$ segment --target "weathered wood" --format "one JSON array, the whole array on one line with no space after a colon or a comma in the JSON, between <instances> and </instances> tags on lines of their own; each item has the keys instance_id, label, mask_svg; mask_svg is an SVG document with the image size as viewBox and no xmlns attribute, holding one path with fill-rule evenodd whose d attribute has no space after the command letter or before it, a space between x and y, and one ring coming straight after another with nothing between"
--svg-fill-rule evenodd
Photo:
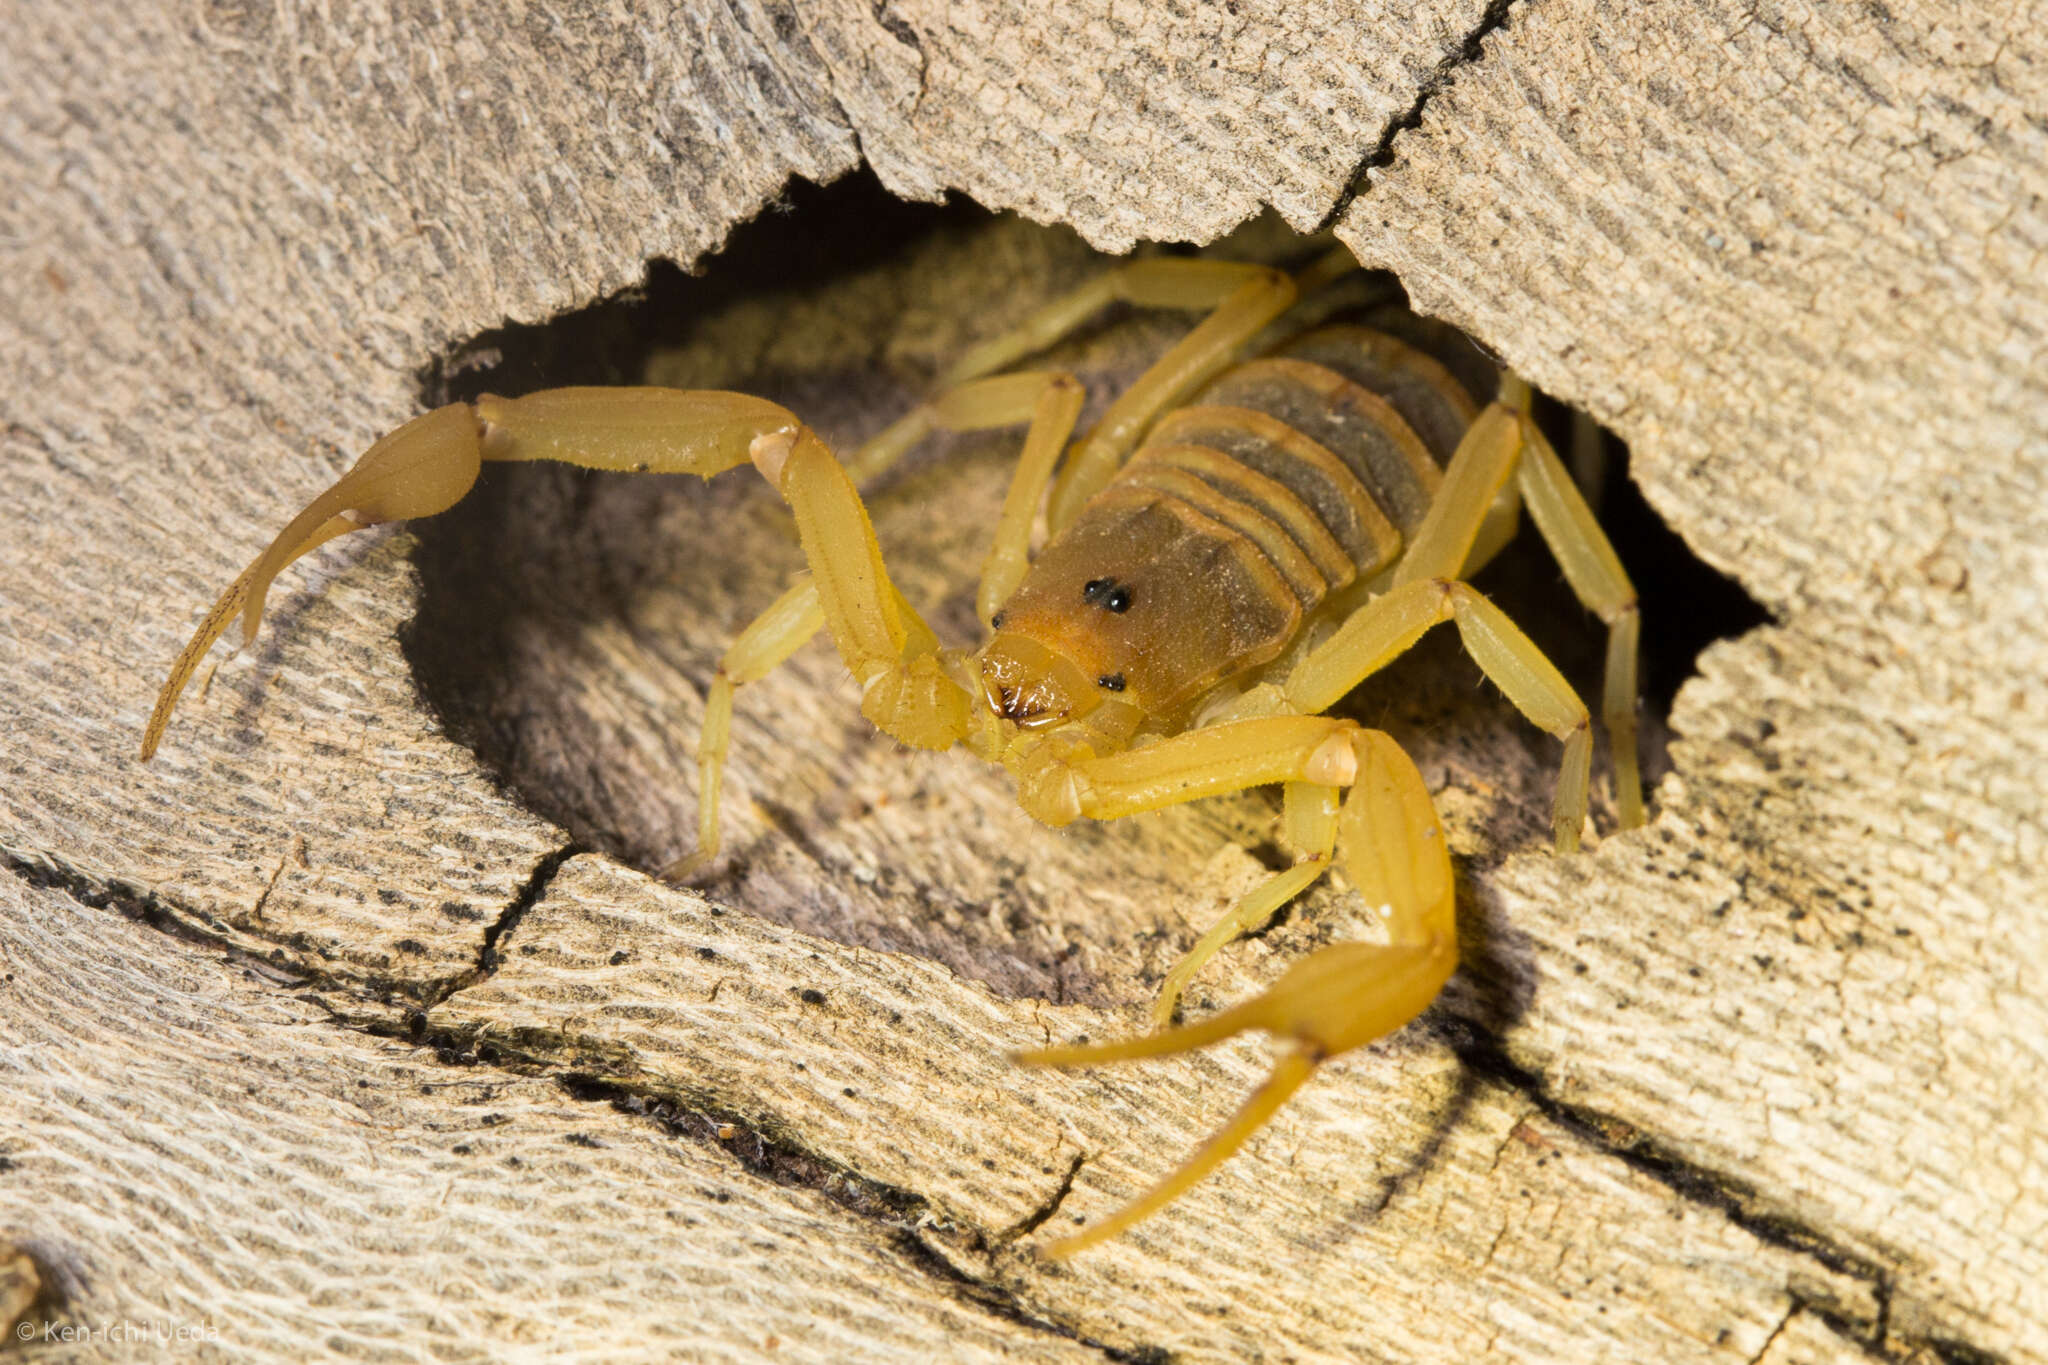
<instances>
[{"instance_id":1,"label":"weathered wood","mask_svg":"<svg viewBox=\"0 0 2048 1365\"><path fill-rule=\"evenodd\" d=\"M1093 1346L1205 1356L1819 1359L1961 1347L2046 1359L2042 962L2043 542L2044 62L2039 23L2019 11L1650 5L1620 16L1579 0L1527 0L1463 62L1479 6L1206 8L836 5L607 16L495 6L330 20L265 6L112 14L84 4L23 15L4 52L0 438L15 515L0 549L0 851L45 888L0 888L9 1093L0 1223L81 1324L149 1319L218 1325L212 1354L626 1352L685 1317L700 1355L1083 1355ZM1261 1069L1255 1043L1127 1073L1020 1075L1001 1053L1039 1038L1124 1029L1179 945L1255 869L1232 842L1265 837L1271 809L1255 800L1059 837L1032 827L969 760L904 760L870 738L821 650L741 701L736 855L700 899L591 855L547 861L569 838L652 863L689 823L695 698L719 643L795 562L762 496L515 480L427 539L422 564L490 530L546 570L601 554L556 601L508 586L493 622L520 646L495 680L448 666L460 629L417 644L430 689L530 742L486 753L528 793L508 794L424 712L394 637L415 600L405 535L323 555L146 771L130 758L154 682L196 611L313 488L418 402L413 370L501 318L537 319L635 280L650 255L697 260L797 172L828 179L865 155L902 192L952 187L1068 222L1096 244L1216 236L1265 202L1314 223L1446 56L1459 67L1340 218L1340 234L1538 381L1620 429L1657 506L1779 619L1711 653L1681 699L1653 827L1560 862L1539 851L1552 753L1481 698L1448 648L1405 668L1383 711L1445 793L1476 961L1430 1024L1333 1068L1245 1155L1169 1214L1070 1269L1037 1260L1025 1221L1102 1214L1218 1121ZM1000 225L810 297L753 299L712 320L677 374L744 363L787 384L835 436L891 416L962 335L1092 265L1071 239ZM965 442L876 504L884 537L909 547L905 589L956 624L1002 444ZM1198 1004L1241 995L1316 941L1365 931L1335 892L1207 974ZM1144 321L1065 353L1102 387L1163 331Z\"/></svg>"},{"instance_id":2,"label":"weathered wood","mask_svg":"<svg viewBox=\"0 0 2048 1365\"><path fill-rule=\"evenodd\" d=\"M1779 622L1711 651L1673 716L1679 779L1659 793L1656 829L1577 863L1516 859L1492 885L1507 919L1530 938L1528 1012L1505 1038L1511 1053L1568 1097L1643 1131L1661 1152L1723 1176L1748 1208L1819 1230L1890 1277L1890 1331L2036 1360L2048 1351L2048 1091L2040 1084L2048 1026L2048 924L2039 913L2048 858L2048 635L2041 623L2048 562L2048 152L2048 60L2039 7L1662 5L1629 15L1591 3L1531 6L1445 94L1339 229L1366 259L1398 269L1428 305L1475 329L1541 385L1579 398L1630 441L1643 490L1707 558L1735 572Z\"/></svg>"},{"instance_id":3,"label":"weathered wood","mask_svg":"<svg viewBox=\"0 0 2048 1365\"><path fill-rule=\"evenodd\" d=\"M827 1193L761 1181L718 1144L676 1138L663 1123L578 1096L552 1079L442 1063L430 1049L338 1029L318 1003L280 990L281 981L57 894L9 882L0 891L10 930L0 954L10 1038L0 1066L9 1100L0 1131L10 1162L6 1225L64 1305L34 1318L33 1340L61 1348L67 1330L111 1329L113 1336L79 1343L79 1359L168 1354L440 1360L531 1349L601 1359L743 1358L782 1351L811 1359L1091 1359L1097 1353L941 1292L885 1222L846 1207Z\"/></svg>"}]
</instances>

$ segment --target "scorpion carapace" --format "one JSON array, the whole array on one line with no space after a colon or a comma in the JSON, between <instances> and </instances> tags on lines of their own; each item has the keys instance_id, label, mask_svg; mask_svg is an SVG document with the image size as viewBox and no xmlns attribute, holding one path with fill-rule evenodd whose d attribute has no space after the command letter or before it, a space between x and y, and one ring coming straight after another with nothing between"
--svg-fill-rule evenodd
<instances>
[{"instance_id":1,"label":"scorpion carapace","mask_svg":"<svg viewBox=\"0 0 2048 1365\"><path fill-rule=\"evenodd\" d=\"M1456 966L1453 883L1443 832L1419 772L1388 736L1324 712L1436 624L1452 620L1481 668L1531 721L1565 743L1553 824L1560 853L1575 849L1586 813L1591 734L1586 706L1519 628L1463 580L1506 541L1525 505L1581 600L1610 626L1604 707L1622 824L1642 821L1634 736L1638 610L1628 578L1529 412L1531 394L1450 329L1385 306L1333 323L1327 301L1365 278L1340 247L1293 276L1264 266L1179 257L1130 261L969 352L930 399L841 462L792 412L745 394L653 388L573 388L447 405L398 428L307 507L220 597L174 666L145 732L149 757L195 664L234 619L253 635L270 582L291 561L347 530L440 512L466 495L483 461L554 460L615 471L713 474L750 461L791 507L809 569L735 640L707 689L697 851L667 870L680 880L719 850L719 794L736 689L763 676L824 628L862 689L862 713L902 743L929 749L961 744L1013 774L1021 806L1047 824L1113 818L1267 784L1282 785L1281 835L1297 857L1236 904L1170 972L1154 1010L1155 1031L1130 1041L1021 1053L1027 1064L1080 1065L1183 1051L1249 1028L1267 1029L1291 1044L1268 1081L1209 1143L1133 1205L1048 1251L1062 1255L1117 1233L1165 1204L1225 1159L1327 1058L1396 1030L1428 1005ZM992 635L979 651L944 646L892 583L857 488L932 431L1017 426L1027 432L983 570L976 610ZM1182 990L1209 957L1312 885L1338 860L1387 927L1387 940L1318 949L1251 1002L1172 1028ZM1005 370L1115 301L1208 313L1070 445L1085 395L1069 373ZM1300 299L1325 320L1304 330L1290 312ZM1029 546L1042 508L1049 537L1034 559Z\"/></svg>"}]
</instances>

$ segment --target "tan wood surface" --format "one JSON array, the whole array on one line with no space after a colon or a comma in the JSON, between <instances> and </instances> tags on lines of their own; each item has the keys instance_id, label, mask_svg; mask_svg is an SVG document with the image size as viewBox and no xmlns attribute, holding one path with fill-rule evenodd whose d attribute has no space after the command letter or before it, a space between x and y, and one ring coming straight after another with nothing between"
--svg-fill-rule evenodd
<instances>
[{"instance_id":1,"label":"tan wood surface","mask_svg":"<svg viewBox=\"0 0 2048 1365\"><path fill-rule=\"evenodd\" d=\"M319 11L212 3L132 13L94 2L23 13L0 47L0 447L13 513L0 552L0 1067L0 1307L79 1326L185 1325L205 1356L718 1358L2048 1359L2044 758L2048 758L2048 395L2044 389L2048 54L2027 6L1592 4L1315 6L932 5ZM709 308L657 378L773 390L844 444L901 410L960 345L1139 237L1210 241L1269 203L1299 229L1322 221L1541 385L1615 427L1653 504L1777 619L1708 653L1674 709L1650 826L1563 861L1543 851L1553 745L1518 725L1449 646L1430 647L1355 706L1411 743L1451 826L1470 967L1421 1026L1332 1067L1242 1157L1168 1213L1070 1267L1034 1255L1039 1233L1108 1211L1220 1121L1264 1065L1255 1039L1177 1063L1073 1076L1015 1072L1008 1048L1135 1027L1161 972L1257 866L1275 808L1260 798L1060 835L1035 828L970 759L901 756L860 722L833 656L815 647L739 703L732 854L693 893L640 873L682 849L695 807L690 742L715 654L797 562L774 502L744 477L710 489L519 470L443 523L341 543L288 582L261 643L192 699L153 766L132 757L157 676L217 586L372 436L419 410L422 368L502 320L539 321L637 281L651 256L697 262L798 173L829 180L866 159L900 193L956 188L1077 230L951 219L862 270ZM944 443L875 501L907 594L962 633L1006 444ZM1204 974L1198 1007L1238 997L1316 943L1370 930L1336 890ZM1142 317L1061 349L1099 400L1172 331ZM1566 653L1587 639L1532 554L1496 590ZM30 1347L46 1360L144 1353L106 1340ZM1273 250L1274 223L1225 249Z\"/></svg>"}]
</instances>

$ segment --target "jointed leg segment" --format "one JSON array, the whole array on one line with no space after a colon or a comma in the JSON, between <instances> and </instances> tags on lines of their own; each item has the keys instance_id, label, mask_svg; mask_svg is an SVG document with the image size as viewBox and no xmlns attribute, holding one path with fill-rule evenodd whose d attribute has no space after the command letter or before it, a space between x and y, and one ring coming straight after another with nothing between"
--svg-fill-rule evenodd
<instances>
[{"instance_id":1,"label":"jointed leg segment","mask_svg":"<svg viewBox=\"0 0 2048 1365\"><path fill-rule=\"evenodd\" d=\"M1580 491L1549 443L1524 413L1525 445L1518 472L1522 500L1580 601L1609 627L1602 709L1614 765L1619 819L1624 828L1640 825L1644 819L1636 740L1637 677L1640 617L1636 592Z\"/></svg>"},{"instance_id":2,"label":"jointed leg segment","mask_svg":"<svg viewBox=\"0 0 2048 1365\"><path fill-rule=\"evenodd\" d=\"M1555 833L1559 852L1575 850L1585 810L1591 744L1585 708L1567 682L1516 626L1475 591L1456 580L1511 480L1581 601L1611 626L1602 706L1615 766L1617 803L1624 828L1643 822L1634 717L1639 616L1632 586L1561 462L1529 415L1530 390L1512 375L1504 381L1502 399L1483 410L1453 456L1436 499L1396 569L1391 592L1361 607L1333 637L1295 668L1284 687L1287 701L1298 710L1321 711L1412 644L1431 624L1454 618L1469 650L1488 675L1532 722L1566 742L1555 807Z\"/></svg>"},{"instance_id":3,"label":"jointed leg segment","mask_svg":"<svg viewBox=\"0 0 2048 1365\"><path fill-rule=\"evenodd\" d=\"M992 539L977 597L977 613L985 626L1021 581L1027 568L1030 533L1041 500L1078 418L1086 394L1073 375L1055 371L1026 371L962 382L910 412L858 449L847 462L847 473L859 484L879 475L933 430L964 431L989 430L1029 422L1020 457Z\"/></svg>"},{"instance_id":4,"label":"jointed leg segment","mask_svg":"<svg viewBox=\"0 0 2048 1365\"><path fill-rule=\"evenodd\" d=\"M1152 419L1225 367L1247 341L1288 308L1298 295L1295 282L1282 272L1255 264L1183 258L1150 258L1119 265L1040 309L1020 325L971 349L941 380L942 389L963 386L1056 343L1110 303L1122 301L1141 307L1208 311L1210 315L1148 369L1111 406L1095 429L1073 450L1053 486L1047 521L1055 532L1067 525L1085 502L1109 480ZM922 409L887 429L848 463L863 480L883 468L934 424ZM1338 273L1339 267L1320 261L1309 272L1317 282Z\"/></svg>"},{"instance_id":5,"label":"jointed leg segment","mask_svg":"<svg viewBox=\"0 0 2048 1365\"><path fill-rule=\"evenodd\" d=\"M1304 1083L1322 1061L1395 1031L1428 1006L1457 966L1453 884L1444 837L1421 776L1398 746L1384 734L1353 729L1347 734L1355 765L1351 790L1336 818L1336 840L1348 873L1386 918L1389 943L1343 943L1313 953L1287 972L1265 994L1202 1021L1127 1041L1045 1049L1019 1055L1026 1064L1075 1066L1166 1055L1200 1048L1247 1029L1263 1029L1293 1043L1266 1082L1207 1144L1138 1200L1079 1235L1046 1247L1048 1254L1064 1257L1114 1236L1176 1198L1226 1159ZM1301 822L1312 829L1324 817L1304 811Z\"/></svg>"},{"instance_id":6,"label":"jointed leg segment","mask_svg":"<svg viewBox=\"0 0 2048 1365\"><path fill-rule=\"evenodd\" d=\"M1590 748L1589 715L1573 689L1518 627L1477 591L1462 582L1437 578L1403 584L1356 611L1333 636L1294 667L1283 689L1288 702L1305 713L1324 710L1415 643L1432 625L1455 620L1468 651L1483 670L1533 724L1566 742L1555 804L1554 831L1559 852L1575 850L1585 814Z\"/></svg>"},{"instance_id":7,"label":"jointed leg segment","mask_svg":"<svg viewBox=\"0 0 2048 1365\"><path fill-rule=\"evenodd\" d=\"M1222 948L1267 923L1280 909L1319 880L1330 865L1338 835L1339 788L1294 781L1285 785L1283 824L1284 841L1299 852L1296 864L1272 875L1238 901L1188 950L1166 977L1153 1009L1153 1025L1162 1030L1172 1025L1183 992L1202 967Z\"/></svg>"},{"instance_id":8,"label":"jointed leg segment","mask_svg":"<svg viewBox=\"0 0 2048 1365\"><path fill-rule=\"evenodd\" d=\"M699 737L699 828L697 848L672 862L661 872L664 880L682 882L712 863L720 850L719 816L722 785L736 688L761 679L789 658L824 626L824 615L812 580L805 574L740 634L721 660L706 697L704 717Z\"/></svg>"}]
</instances>

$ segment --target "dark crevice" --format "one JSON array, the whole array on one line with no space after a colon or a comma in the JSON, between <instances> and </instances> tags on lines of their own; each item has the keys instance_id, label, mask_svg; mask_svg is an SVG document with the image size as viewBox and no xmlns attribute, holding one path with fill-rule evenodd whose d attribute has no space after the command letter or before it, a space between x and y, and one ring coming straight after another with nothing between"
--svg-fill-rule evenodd
<instances>
[{"instance_id":1,"label":"dark crevice","mask_svg":"<svg viewBox=\"0 0 2048 1365\"><path fill-rule=\"evenodd\" d=\"M421 1011L432 1009L460 991L480 983L495 973L502 961L500 945L544 894L563 864L587 850L573 841L541 857L514 897L485 930L475 966L467 971L430 983L417 992Z\"/></svg>"},{"instance_id":2,"label":"dark crevice","mask_svg":"<svg viewBox=\"0 0 2048 1365\"><path fill-rule=\"evenodd\" d=\"M1071 1192L1077 1178L1087 1159L1085 1154L1076 1152L1059 1184L1043 1203L996 1236L996 1242L1006 1244L1017 1241L1035 1231L1054 1216Z\"/></svg>"},{"instance_id":3,"label":"dark crevice","mask_svg":"<svg viewBox=\"0 0 2048 1365\"><path fill-rule=\"evenodd\" d=\"M15 853L3 855L6 868L31 886L58 892L89 908L111 911L186 944L223 955L231 963L261 965L266 980L298 990L309 988L366 996L382 1004L415 1011L433 1007L456 992L489 976L497 968L497 944L536 902L563 863L583 850L573 843L543 857L515 897L484 932L476 968L448 977L422 980L368 971L326 971L308 963L301 944L275 943L265 952L235 941L236 930L170 902L153 891L119 881L102 880L47 859ZM267 886L257 905L271 894Z\"/></svg>"},{"instance_id":4,"label":"dark crevice","mask_svg":"<svg viewBox=\"0 0 2048 1365\"><path fill-rule=\"evenodd\" d=\"M155 930L186 944L224 953L238 959L248 956L245 951L231 941L226 926L208 926L151 891L119 880L102 880L50 860L46 855L36 856L7 852L4 856L6 868L29 885L59 893L92 909L114 911L124 918ZM297 966L280 961L269 966L287 965L296 972Z\"/></svg>"},{"instance_id":5,"label":"dark crevice","mask_svg":"<svg viewBox=\"0 0 2048 1365\"><path fill-rule=\"evenodd\" d=\"M1893 1273L1885 1267L1839 1245L1818 1230L1762 1206L1767 1202L1756 1189L1724 1173L1704 1169L1671 1152L1654 1136L1626 1122L1559 1099L1540 1075L1514 1062L1494 1036L1470 1021L1441 1014L1436 1026L1468 1069L1517 1091L1551 1122L1692 1203L1712 1209L1767 1245L1806 1257L1834 1272L1869 1286L1876 1309L1875 1321L1861 1321L1818 1301L1795 1297L1797 1308L1813 1315L1843 1339L1885 1361L1907 1361L1928 1353L1955 1365L1983 1365L2001 1358L1949 1337L1906 1338L1892 1330Z\"/></svg>"},{"instance_id":6,"label":"dark crevice","mask_svg":"<svg viewBox=\"0 0 2048 1365\"><path fill-rule=\"evenodd\" d=\"M943 1283L956 1298L999 1319L1099 1351L1109 1361L1164 1365L1173 1355L1160 1347L1122 1348L1103 1343L1032 1312L1015 1292L962 1271L933 1241L940 1240L969 1257L984 1257L1048 1219L1066 1196L1082 1163L1078 1156L1059 1187L1033 1218L993 1238L943 1218L924 1195L864 1176L813 1151L706 1096L679 1097L654 1093L587 1073L556 1070L545 1052L521 1050L514 1039L495 1037L486 1042L473 1031L434 1026L419 1012L403 1028L370 1023L360 1030L426 1048L445 1066L494 1066L553 1082L578 1103L603 1104L621 1114L652 1121L670 1137L720 1149L751 1175L778 1186L818 1193L855 1216L878 1225L888 1243L913 1267Z\"/></svg>"},{"instance_id":7,"label":"dark crevice","mask_svg":"<svg viewBox=\"0 0 2048 1365\"><path fill-rule=\"evenodd\" d=\"M899 1234L896 1241L898 1251L934 1279L949 1284L963 1300L1016 1325L1060 1336L1100 1353L1105 1359L1124 1365L1166 1365L1174 1359L1172 1351L1160 1346L1118 1347L1078 1333L1025 1310L1014 1294L966 1274L922 1240L907 1231Z\"/></svg>"},{"instance_id":8,"label":"dark crevice","mask_svg":"<svg viewBox=\"0 0 2048 1365\"><path fill-rule=\"evenodd\" d=\"M1930 1336L1919 1343L1947 1365L2004 1365L2005 1358L1954 1339Z\"/></svg>"},{"instance_id":9,"label":"dark crevice","mask_svg":"<svg viewBox=\"0 0 2048 1365\"><path fill-rule=\"evenodd\" d=\"M698 1096L687 1101L647 1093L592 1075L573 1072L553 1079L579 1102L606 1104L622 1114L654 1120L669 1136L719 1148L739 1163L748 1173L781 1187L814 1190L861 1218L883 1222L897 1229L907 1229L936 1216L927 1199L911 1191L864 1177L841 1165L821 1158L781 1135L770 1135L759 1123ZM486 1048L478 1060L491 1061Z\"/></svg>"},{"instance_id":10,"label":"dark crevice","mask_svg":"<svg viewBox=\"0 0 2048 1365\"><path fill-rule=\"evenodd\" d=\"M527 912L537 903L562 866L570 859L585 851L578 845L572 842L540 858L526 882L506 909L486 930L477 968L479 979L493 975L502 961L499 946L504 937L513 931Z\"/></svg>"},{"instance_id":11,"label":"dark crevice","mask_svg":"<svg viewBox=\"0 0 2048 1365\"><path fill-rule=\"evenodd\" d=\"M1357 163L1336 203L1318 227L1323 231L1340 223L1354 201L1369 189L1369 173L1390 165L1394 156L1393 144L1401 134L1420 126L1426 104L1451 83L1456 71L1481 59L1486 38L1507 26L1509 12L1519 0L1490 0L1476 27L1444 55L1418 87L1410 106L1386 125L1378 141Z\"/></svg>"}]
</instances>

